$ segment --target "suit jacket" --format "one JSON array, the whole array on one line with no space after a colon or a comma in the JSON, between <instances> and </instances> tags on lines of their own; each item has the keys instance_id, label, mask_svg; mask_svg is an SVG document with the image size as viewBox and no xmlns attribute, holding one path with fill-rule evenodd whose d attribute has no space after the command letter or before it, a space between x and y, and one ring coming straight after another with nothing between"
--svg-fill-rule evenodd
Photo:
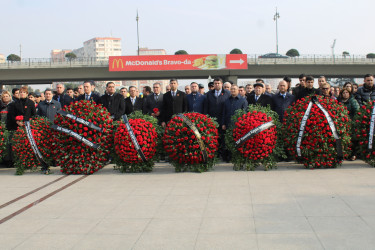
<instances>
[{"instance_id":1,"label":"suit jacket","mask_svg":"<svg viewBox=\"0 0 375 250\"><path fill-rule=\"evenodd\" d=\"M36 111L35 104L34 102L27 98L23 99L18 99L10 104L9 103L8 112L6 126L8 130L17 130L18 126L16 122L16 117L21 115L24 117L23 121L29 121L31 117L35 116L36 115Z\"/></svg>"},{"instance_id":2,"label":"suit jacket","mask_svg":"<svg viewBox=\"0 0 375 250\"><path fill-rule=\"evenodd\" d=\"M105 107L114 118L114 120L119 120L121 117L125 112L125 104L124 99L122 95L118 93L115 93L111 96L106 93L100 97L99 102L101 104Z\"/></svg>"},{"instance_id":3,"label":"suit jacket","mask_svg":"<svg viewBox=\"0 0 375 250\"><path fill-rule=\"evenodd\" d=\"M295 96L287 92L286 91L285 98L279 93L276 94L272 97L274 106L273 109L277 114L278 112L280 122L283 122L283 118L285 110L291 105L295 102L296 99Z\"/></svg>"},{"instance_id":4,"label":"suit jacket","mask_svg":"<svg viewBox=\"0 0 375 250\"><path fill-rule=\"evenodd\" d=\"M194 95L192 94L187 95L187 102L188 112L197 112L203 114L204 112L204 106L206 98L206 96L199 93L197 93L194 99Z\"/></svg>"},{"instance_id":5,"label":"suit jacket","mask_svg":"<svg viewBox=\"0 0 375 250\"><path fill-rule=\"evenodd\" d=\"M99 103L100 97L100 96L92 92L91 91L90 100L92 102ZM81 95L77 98L77 101L85 100L86 94L83 94Z\"/></svg>"},{"instance_id":6,"label":"suit jacket","mask_svg":"<svg viewBox=\"0 0 375 250\"><path fill-rule=\"evenodd\" d=\"M143 113L151 115L153 112L154 114L153 110L154 108L158 108L160 112L161 112L163 104L163 99L164 95L161 93L160 92L157 102L155 99L154 93L153 93L144 98L143 105Z\"/></svg>"},{"instance_id":7,"label":"suit jacket","mask_svg":"<svg viewBox=\"0 0 375 250\"><path fill-rule=\"evenodd\" d=\"M173 97L171 91L168 91L163 97L163 107L161 112L161 116L162 122L168 123L172 117L173 115L185 112L187 111L187 108L186 95L184 92L177 90L176 95L177 96Z\"/></svg>"},{"instance_id":8,"label":"suit jacket","mask_svg":"<svg viewBox=\"0 0 375 250\"><path fill-rule=\"evenodd\" d=\"M74 99L70 97L70 96L66 94L61 94L63 95L55 95L53 96L53 100L60 102L61 106L61 107L68 106L73 102L74 102Z\"/></svg>"},{"instance_id":9,"label":"suit jacket","mask_svg":"<svg viewBox=\"0 0 375 250\"><path fill-rule=\"evenodd\" d=\"M215 95L215 89L208 92L207 92L205 104L205 111L204 113L209 115L209 116L217 118L217 122L219 123L220 127L222 126L223 118L224 104L226 100L230 97L230 93L228 90L222 89L221 93L217 98Z\"/></svg>"},{"instance_id":10,"label":"suit jacket","mask_svg":"<svg viewBox=\"0 0 375 250\"><path fill-rule=\"evenodd\" d=\"M246 98L242 97L239 95L235 97L230 96L225 102L224 104L223 119L221 123L227 127L228 129L229 127L229 125L232 124L231 119L231 118L234 114L236 110L241 109L246 111L248 107L248 104Z\"/></svg>"},{"instance_id":11,"label":"suit jacket","mask_svg":"<svg viewBox=\"0 0 375 250\"><path fill-rule=\"evenodd\" d=\"M131 101L130 97L127 97L125 100L125 114L128 115L135 111L139 110L142 111L143 109L143 98L137 97L136 98L134 105L134 107Z\"/></svg>"},{"instance_id":12,"label":"suit jacket","mask_svg":"<svg viewBox=\"0 0 375 250\"><path fill-rule=\"evenodd\" d=\"M273 108L273 101L271 96L263 94L262 93L256 102L255 99L256 94L255 96L255 94L247 97L248 103L249 104L255 105L258 104L263 107L266 107L268 104L272 110Z\"/></svg>"},{"instance_id":13,"label":"suit jacket","mask_svg":"<svg viewBox=\"0 0 375 250\"><path fill-rule=\"evenodd\" d=\"M46 100L39 103L37 113L38 116L42 116L47 117L50 121L54 121L55 117L55 116L57 113L57 111L61 109L61 105L58 101L54 100L50 100L52 101L48 104Z\"/></svg>"}]
</instances>

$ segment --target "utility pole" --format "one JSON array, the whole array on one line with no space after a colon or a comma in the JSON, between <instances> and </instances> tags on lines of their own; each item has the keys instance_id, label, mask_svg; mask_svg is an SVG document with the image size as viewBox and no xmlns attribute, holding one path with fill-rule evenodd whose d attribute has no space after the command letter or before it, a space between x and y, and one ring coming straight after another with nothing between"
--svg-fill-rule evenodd
<instances>
[{"instance_id":1,"label":"utility pole","mask_svg":"<svg viewBox=\"0 0 375 250\"><path fill-rule=\"evenodd\" d=\"M277 6L276 8L276 12L274 16L273 20L276 21L276 52L278 55L278 20L280 17L279 13L277 11Z\"/></svg>"},{"instance_id":2,"label":"utility pole","mask_svg":"<svg viewBox=\"0 0 375 250\"><path fill-rule=\"evenodd\" d=\"M139 21L138 10L137 11L136 21L137 23L137 37L138 47L137 54L139 57L139 26L138 25Z\"/></svg>"},{"instance_id":3,"label":"utility pole","mask_svg":"<svg viewBox=\"0 0 375 250\"><path fill-rule=\"evenodd\" d=\"M332 51L332 55L333 61L335 61L334 50L336 42L336 39L334 39L334 41L331 47Z\"/></svg>"},{"instance_id":4,"label":"utility pole","mask_svg":"<svg viewBox=\"0 0 375 250\"><path fill-rule=\"evenodd\" d=\"M20 56L20 61L22 61L22 45L20 44L19 48L20 46L20 54L19 52Z\"/></svg>"}]
</instances>

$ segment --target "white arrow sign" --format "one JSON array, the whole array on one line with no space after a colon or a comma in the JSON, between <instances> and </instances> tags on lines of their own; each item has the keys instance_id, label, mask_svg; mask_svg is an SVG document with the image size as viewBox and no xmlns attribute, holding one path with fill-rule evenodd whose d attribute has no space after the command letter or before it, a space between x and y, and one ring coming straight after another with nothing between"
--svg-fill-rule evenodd
<instances>
[{"instance_id":1,"label":"white arrow sign","mask_svg":"<svg viewBox=\"0 0 375 250\"><path fill-rule=\"evenodd\" d=\"M241 59L239 60L230 60L230 63L239 63L241 66L242 64L244 61Z\"/></svg>"}]
</instances>

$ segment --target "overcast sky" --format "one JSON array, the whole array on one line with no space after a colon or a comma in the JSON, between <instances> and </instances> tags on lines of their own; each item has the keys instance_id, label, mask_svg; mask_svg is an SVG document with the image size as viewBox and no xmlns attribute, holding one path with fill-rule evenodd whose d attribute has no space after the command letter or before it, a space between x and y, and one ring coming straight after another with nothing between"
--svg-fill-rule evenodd
<instances>
[{"instance_id":1,"label":"overcast sky","mask_svg":"<svg viewBox=\"0 0 375 250\"><path fill-rule=\"evenodd\" d=\"M122 55L136 55L137 46L135 13L139 11L140 46L155 49L165 49L169 55L180 49L185 49L189 54L228 53L235 47L248 54L261 54L275 51L275 22L273 18L276 6L280 14L279 24L279 52L285 54L288 49L295 48L302 54L330 54L333 40L337 39L335 50L336 55L348 50L351 54L366 54L375 51L374 13L375 0L316 0L312 1L298 0L269 0L259 1L247 0L215 1L191 0L187 1L175 0L161 0L157 1L145 0L132 1L122 0L0 0L1 21L0 26L1 35L0 44L0 53L6 56L12 53L19 54L19 45L22 44L22 58L49 58L51 49L75 49L83 46L83 42L94 37L114 36L122 38Z\"/></svg>"}]
</instances>

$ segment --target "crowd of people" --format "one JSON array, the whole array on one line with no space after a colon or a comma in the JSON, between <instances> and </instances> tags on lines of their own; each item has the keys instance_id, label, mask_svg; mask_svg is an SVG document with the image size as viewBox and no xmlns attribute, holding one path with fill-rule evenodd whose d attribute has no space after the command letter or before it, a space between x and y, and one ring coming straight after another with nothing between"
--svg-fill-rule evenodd
<instances>
[{"instance_id":1,"label":"crowd of people","mask_svg":"<svg viewBox=\"0 0 375 250\"><path fill-rule=\"evenodd\" d=\"M158 119L159 124L164 128L173 115L185 112L197 112L214 117L219 124L219 154L227 163L230 159L229 151L225 148L224 137L225 132L231 125L231 116L239 109L247 110L248 105L268 106L278 114L281 122L283 122L284 111L298 100L309 95L320 95L326 98L334 99L348 108L350 117L354 116L362 103L375 99L374 76L370 74L365 75L363 86L348 81L341 87L330 85L323 75L318 78L318 88L314 88L315 77L302 74L299 77L299 83L292 89L291 84L291 77L285 77L278 83L277 90L273 91L271 85L267 84L261 79L257 79L255 83L244 86L239 86L229 81L225 82L220 78L216 78L207 85L209 91L205 91L205 85L193 82L185 87L183 92L178 89L179 84L177 79L171 79L164 92L160 83L154 83L152 87L147 86L143 87L141 96L137 87L131 85L129 89L123 86L117 93L113 82L107 82L105 93L101 96L95 89L95 83L91 81L86 81L74 89L69 88L65 89L63 84L57 84L56 90L47 89L41 94L28 93L28 87L14 88L11 93L7 91L2 91L0 106L1 121L6 123L6 127L10 132L10 140L14 131L21 126L33 116L43 116L53 121L58 110L76 101L86 100L102 104L109 112L114 120L120 120L123 114L130 114L136 111L141 111ZM23 121L17 120L18 116L23 116ZM6 159L11 163L12 159ZM354 154L352 160L356 159Z\"/></svg>"}]
</instances>

